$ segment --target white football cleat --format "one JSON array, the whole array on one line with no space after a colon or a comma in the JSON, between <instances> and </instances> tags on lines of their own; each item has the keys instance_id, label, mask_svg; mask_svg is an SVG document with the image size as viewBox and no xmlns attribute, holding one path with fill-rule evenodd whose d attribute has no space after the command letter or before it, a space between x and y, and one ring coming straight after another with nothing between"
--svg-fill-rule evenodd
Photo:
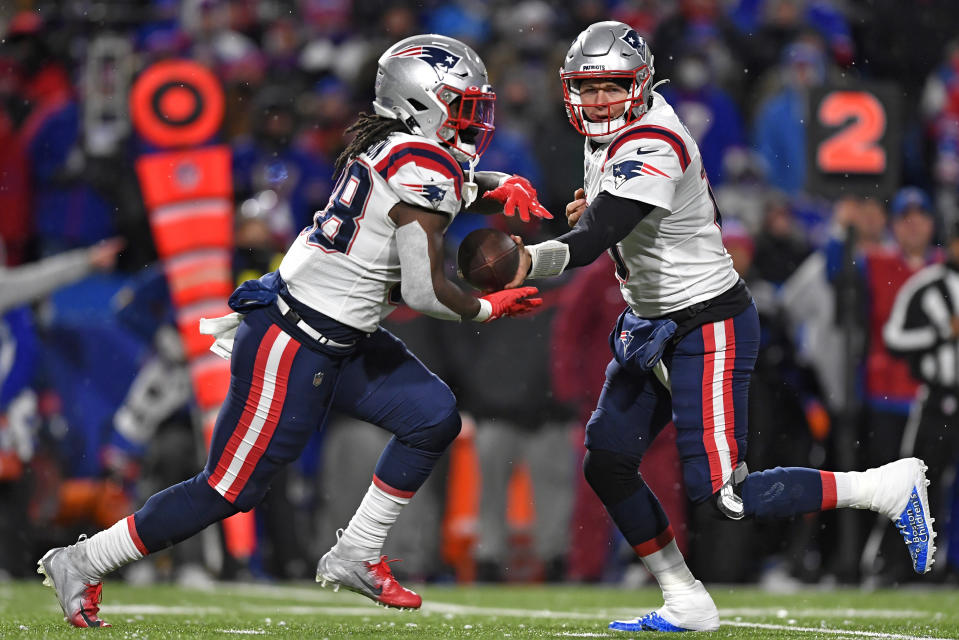
<instances>
[{"instance_id":1,"label":"white football cleat","mask_svg":"<svg viewBox=\"0 0 959 640\"><path fill-rule=\"evenodd\" d=\"M60 605L68 622L75 627L110 627L111 625L98 617L102 588L102 581L88 577L92 571L82 544L87 536L82 535L76 544L50 549L38 563L38 573L45 576L43 584L54 589Z\"/></svg>"},{"instance_id":2,"label":"white football cleat","mask_svg":"<svg viewBox=\"0 0 959 640\"><path fill-rule=\"evenodd\" d=\"M339 556L331 549L320 560L317 567L316 580L323 587L332 585L335 592L342 586L364 596L383 606L401 609L418 609L422 603L422 598L414 592L402 586L392 574L387 556L381 556L378 562L345 559Z\"/></svg>"},{"instance_id":3,"label":"white football cleat","mask_svg":"<svg viewBox=\"0 0 959 640\"><path fill-rule=\"evenodd\" d=\"M903 538L911 557L914 570L920 574L930 571L934 561L935 546L934 542L936 534L932 526L935 521L930 514L927 488L930 483L925 474L927 467L923 461L917 458L906 458L889 463L878 468L879 480L871 502L871 508L887 517L895 524Z\"/></svg>"},{"instance_id":4,"label":"white football cleat","mask_svg":"<svg viewBox=\"0 0 959 640\"><path fill-rule=\"evenodd\" d=\"M714 631L719 628L719 618L718 611L711 597L699 580L689 590L664 592L664 606L641 617L630 620L619 620L611 622L608 627L612 630L634 632L669 632Z\"/></svg>"}]
</instances>

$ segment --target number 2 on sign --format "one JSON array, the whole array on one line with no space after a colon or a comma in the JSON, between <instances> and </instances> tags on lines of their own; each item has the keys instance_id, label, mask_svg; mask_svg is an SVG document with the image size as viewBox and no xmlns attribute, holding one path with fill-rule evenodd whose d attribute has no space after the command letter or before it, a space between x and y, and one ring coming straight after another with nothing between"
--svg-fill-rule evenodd
<instances>
[{"instance_id":1,"label":"number 2 on sign","mask_svg":"<svg viewBox=\"0 0 959 640\"><path fill-rule=\"evenodd\" d=\"M817 116L822 126L843 128L822 142L817 149L816 160L819 169L826 173L879 174L886 170L887 162L886 152L879 143L886 130L887 119L885 109L880 101L872 94L861 91L836 91L826 95L819 105Z\"/></svg>"}]
</instances>

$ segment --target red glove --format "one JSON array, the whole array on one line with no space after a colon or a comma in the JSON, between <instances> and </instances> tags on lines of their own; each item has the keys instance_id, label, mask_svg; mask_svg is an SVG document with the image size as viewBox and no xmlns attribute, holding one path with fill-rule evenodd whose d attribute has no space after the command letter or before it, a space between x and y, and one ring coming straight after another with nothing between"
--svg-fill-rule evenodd
<instances>
[{"instance_id":1,"label":"red glove","mask_svg":"<svg viewBox=\"0 0 959 640\"><path fill-rule=\"evenodd\" d=\"M480 322L489 322L505 316L517 316L532 312L535 308L540 306L543 302L541 298L529 298L528 296L538 293L538 289L534 287L520 287L520 288L497 291L480 298L491 306L490 315ZM484 314L484 305L482 305L478 319Z\"/></svg>"},{"instance_id":2,"label":"red glove","mask_svg":"<svg viewBox=\"0 0 959 640\"><path fill-rule=\"evenodd\" d=\"M514 174L506 180L498 188L483 193L483 198L493 199L504 203L503 213L507 216L513 216L516 211L520 218L523 222L530 222L530 212L534 217L550 219L554 217L538 202L536 190L526 178Z\"/></svg>"}]
</instances>

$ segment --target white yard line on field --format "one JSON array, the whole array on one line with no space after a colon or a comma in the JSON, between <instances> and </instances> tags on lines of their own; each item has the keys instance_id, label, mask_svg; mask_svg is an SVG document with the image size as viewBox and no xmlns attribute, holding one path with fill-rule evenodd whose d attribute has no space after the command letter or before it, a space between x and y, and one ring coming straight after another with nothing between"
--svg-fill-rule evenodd
<instances>
[{"instance_id":1,"label":"white yard line on field","mask_svg":"<svg viewBox=\"0 0 959 640\"><path fill-rule=\"evenodd\" d=\"M836 635L895 640L955 640L950 638L940 638L932 636L916 636L905 634L900 634L854 630L833 629L816 627L800 627L789 625L781 625L758 623L736 622L722 622L721 626L728 626L750 628L804 632L822 634L831 634Z\"/></svg>"},{"instance_id":2,"label":"white yard line on field","mask_svg":"<svg viewBox=\"0 0 959 640\"><path fill-rule=\"evenodd\" d=\"M738 607L734 608L719 608L720 617L745 616L753 617L774 616L781 618L809 617L854 618L918 618L927 619L930 614L924 611L895 609L864 609L838 608L815 608L797 609L781 607Z\"/></svg>"}]
</instances>

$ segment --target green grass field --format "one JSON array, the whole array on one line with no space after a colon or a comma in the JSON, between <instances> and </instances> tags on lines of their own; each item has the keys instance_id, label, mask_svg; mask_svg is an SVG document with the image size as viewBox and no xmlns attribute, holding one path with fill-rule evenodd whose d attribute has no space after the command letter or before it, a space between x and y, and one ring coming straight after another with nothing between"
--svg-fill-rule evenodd
<instances>
[{"instance_id":1,"label":"green grass field","mask_svg":"<svg viewBox=\"0 0 959 640\"><path fill-rule=\"evenodd\" d=\"M660 605L660 594L654 589L631 590L584 586L548 587L423 587L424 607L419 612L398 612L379 608L356 594L319 589L318 585L221 584L209 591L187 590L171 586L131 587L119 581L105 583L102 615L115 626L105 630L77 630L66 626L52 591L35 582L0 583L0 638L60 638L92 633L127 639L264 637L295 638L537 638L604 637L627 638L637 635L607 631L609 619L631 617ZM695 637L738 638L896 638L959 638L959 589L922 590L909 588L868 593L857 590L810 590L788 595L777 595L742 587L714 586L710 589L723 617L720 631Z\"/></svg>"}]
</instances>

